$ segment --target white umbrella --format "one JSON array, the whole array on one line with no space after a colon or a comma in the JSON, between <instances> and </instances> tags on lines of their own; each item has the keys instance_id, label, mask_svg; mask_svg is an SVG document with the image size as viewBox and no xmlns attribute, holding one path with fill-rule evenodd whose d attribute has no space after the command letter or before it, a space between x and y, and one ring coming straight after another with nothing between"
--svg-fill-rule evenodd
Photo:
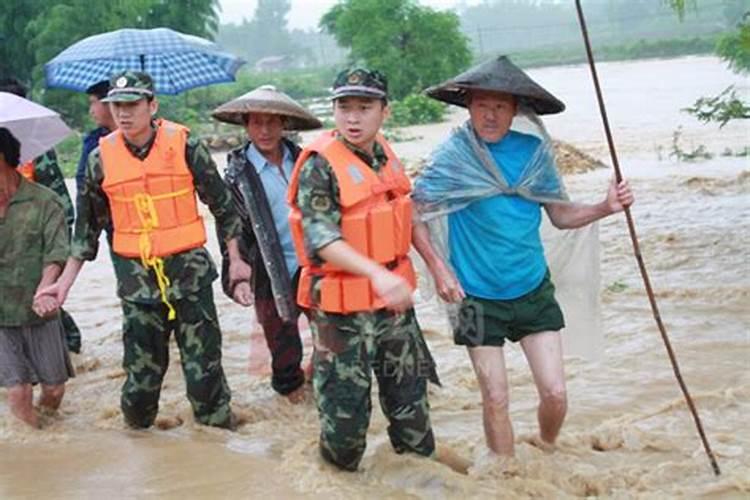
<instances>
[{"instance_id":1,"label":"white umbrella","mask_svg":"<svg viewBox=\"0 0 750 500\"><path fill-rule=\"evenodd\" d=\"M20 160L21 164L31 160L46 152L66 137L72 134L72 130L64 123L59 114L43 106L10 93L0 92L0 127L5 127L21 142L21 151Z\"/></svg>"}]
</instances>

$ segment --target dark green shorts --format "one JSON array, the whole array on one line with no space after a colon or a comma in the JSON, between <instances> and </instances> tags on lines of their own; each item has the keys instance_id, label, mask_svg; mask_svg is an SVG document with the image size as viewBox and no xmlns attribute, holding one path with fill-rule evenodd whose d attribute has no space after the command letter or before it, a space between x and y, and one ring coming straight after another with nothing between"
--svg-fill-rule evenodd
<instances>
[{"instance_id":1,"label":"dark green shorts","mask_svg":"<svg viewBox=\"0 0 750 500\"><path fill-rule=\"evenodd\" d=\"M548 272L539 286L531 292L516 299L508 300L494 300L468 296L463 301L459 310L458 325L454 332L454 344L471 347L482 346L503 346L506 338L516 343L527 335L545 331L558 331L565 326L563 314L554 296L555 289Z\"/></svg>"}]
</instances>

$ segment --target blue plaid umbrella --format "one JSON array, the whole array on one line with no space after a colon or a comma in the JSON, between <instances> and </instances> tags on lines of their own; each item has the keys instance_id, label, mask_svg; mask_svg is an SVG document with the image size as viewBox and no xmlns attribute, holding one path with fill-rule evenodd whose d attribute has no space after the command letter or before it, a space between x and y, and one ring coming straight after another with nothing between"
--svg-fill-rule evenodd
<instances>
[{"instance_id":1,"label":"blue plaid umbrella","mask_svg":"<svg viewBox=\"0 0 750 500\"><path fill-rule=\"evenodd\" d=\"M78 91L84 91L93 84L109 79L113 73L125 70L146 71L154 80L157 92L163 94L176 94L192 88L225 82L234 81L234 75L244 61L230 54L221 51L218 45L202 38L183 34L167 28L157 28L148 30L134 29L123 29L86 38L67 48L45 65L46 86L50 88L61 88Z\"/></svg>"}]
</instances>

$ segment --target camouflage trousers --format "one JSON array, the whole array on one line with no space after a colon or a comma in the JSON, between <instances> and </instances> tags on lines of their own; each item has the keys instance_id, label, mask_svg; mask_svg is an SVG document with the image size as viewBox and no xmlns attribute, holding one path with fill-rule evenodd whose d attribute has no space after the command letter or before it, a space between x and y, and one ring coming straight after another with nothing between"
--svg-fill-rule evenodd
<instances>
[{"instance_id":1,"label":"camouflage trousers","mask_svg":"<svg viewBox=\"0 0 750 500\"><path fill-rule=\"evenodd\" d=\"M388 433L393 447L398 454L407 451L430 457L434 453L435 445L430 422L426 385L428 379L438 383L434 363L424 341L413 310L399 315L385 310L347 315L329 314L316 310L311 312L312 320L311 325L315 342L313 382L321 426L320 451L323 458L344 470L356 470L366 448L366 435L372 408L370 396L372 372L378 380L380 406L389 422Z\"/></svg>"},{"instance_id":2,"label":"camouflage trousers","mask_svg":"<svg viewBox=\"0 0 750 500\"><path fill-rule=\"evenodd\" d=\"M80 331L72 317L68 312L61 308L60 310L62 323L65 335L66 346L69 351L75 353L80 353L82 341Z\"/></svg>"},{"instance_id":3,"label":"camouflage trousers","mask_svg":"<svg viewBox=\"0 0 750 500\"><path fill-rule=\"evenodd\" d=\"M176 312L176 319L169 322L166 304L145 304L122 301L124 322L123 329L124 356L122 365L126 373L126 379L122 387L121 406L126 422L134 428L146 428L152 425L157 415L159 398L163 379L169 365L169 338L173 330L179 348L183 372L187 388L187 393L196 421L202 424L220 427L231 427L230 392L221 363L221 335L211 287L205 287L196 293L172 302Z\"/></svg>"}]
</instances>

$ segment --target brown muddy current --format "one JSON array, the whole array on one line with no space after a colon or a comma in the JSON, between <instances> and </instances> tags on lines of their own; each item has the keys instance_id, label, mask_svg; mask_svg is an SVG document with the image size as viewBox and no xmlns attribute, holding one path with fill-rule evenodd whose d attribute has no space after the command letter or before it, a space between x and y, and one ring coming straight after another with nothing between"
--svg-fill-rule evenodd
<instances>
[{"instance_id":1,"label":"brown muddy current","mask_svg":"<svg viewBox=\"0 0 750 500\"><path fill-rule=\"evenodd\" d=\"M119 412L119 389L123 381L120 308L114 292L113 275L105 250L97 261L86 265L67 303L84 334L84 353L74 359L79 375L71 381L59 416L46 418L44 431L31 431L9 419L5 390L0 390L0 498L229 498L280 497L363 498L548 497L666 498L675 497L750 498L750 335L750 201L749 159L719 155L727 148L739 151L750 144L747 123L732 123L723 129L702 125L678 111L702 95L715 95L733 82L747 95L747 81L729 72L713 57L601 64L599 68L622 165L638 197L633 213L666 326L724 475L716 479L712 474L652 318L622 216L601 222L602 293L605 354L598 360L566 360L570 410L555 453L545 453L524 441L536 432L536 394L526 362L515 345L506 350L511 386L511 411L518 439L516 459L503 462L490 458L484 445L479 391L465 351L453 345L445 322L432 301L418 305L418 311L445 387L429 389L436 438L474 461L467 477L431 461L392 453L387 440L385 419L374 409L367 452L359 473L340 473L321 463L317 455L318 420L310 392L302 404L292 405L269 389L267 356L251 312L232 303L215 288L224 339L224 364L233 393L234 410L246 421L236 433L193 425L176 348L162 393L159 426L144 432L126 430ZM554 135L607 162L608 158L586 66L538 69L531 75L568 104L568 111L545 121ZM459 111L446 123L406 130L415 140L394 145L407 160L417 160L465 116ZM597 202L606 187L610 172L598 170L565 178L574 199ZM704 145L718 156L701 163L680 163L669 157L673 132L681 124L683 149Z\"/></svg>"}]
</instances>

